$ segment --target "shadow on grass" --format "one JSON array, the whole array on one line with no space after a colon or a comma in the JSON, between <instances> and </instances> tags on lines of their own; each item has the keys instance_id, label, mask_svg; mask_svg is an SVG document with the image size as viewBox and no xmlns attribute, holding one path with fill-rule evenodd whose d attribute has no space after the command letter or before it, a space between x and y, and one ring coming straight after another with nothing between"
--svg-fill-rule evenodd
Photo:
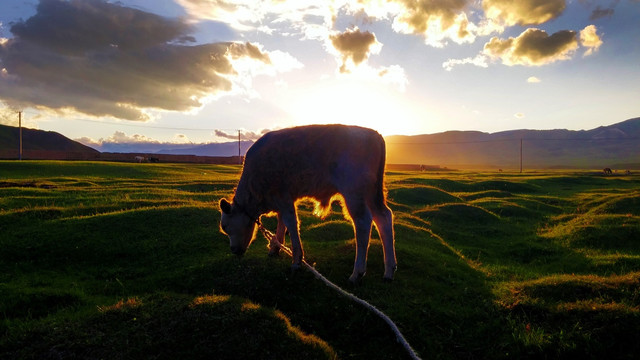
<instances>
[{"instance_id":1,"label":"shadow on grass","mask_svg":"<svg viewBox=\"0 0 640 360\"><path fill-rule=\"evenodd\" d=\"M3 341L0 357L20 359L86 358L135 359L175 359L179 358L198 359L246 359L258 357L264 359L336 359L336 353L326 342L316 336L307 334L292 324L288 317L279 311L267 308L235 296L205 295L193 298L185 296L165 294L156 294L138 298L133 298L100 308L100 312L77 321L58 321L55 326L45 325L39 326L25 334L18 335L10 342Z\"/></svg>"}]
</instances>

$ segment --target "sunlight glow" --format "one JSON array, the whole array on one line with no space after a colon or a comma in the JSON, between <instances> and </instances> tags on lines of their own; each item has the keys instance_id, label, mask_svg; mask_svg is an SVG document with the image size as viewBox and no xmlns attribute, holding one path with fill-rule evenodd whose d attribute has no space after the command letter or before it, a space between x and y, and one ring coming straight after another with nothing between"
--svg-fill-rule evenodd
<instances>
[{"instance_id":1,"label":"sunlight glow","mask_svg":"<svg viewBox=\"0 0 640 360\"><path fill-rule=\"evenodd\" d=\"M345 78L338 79L328 79L295 95L289 102L288 111L295 120L298 125L319 124L341 124L362 126L372 128L384 135L389 135L413 133L419 127L420 113L410 105L402 93L386 85L370 82L366 82Z\"/></svg>"}]
</instances>

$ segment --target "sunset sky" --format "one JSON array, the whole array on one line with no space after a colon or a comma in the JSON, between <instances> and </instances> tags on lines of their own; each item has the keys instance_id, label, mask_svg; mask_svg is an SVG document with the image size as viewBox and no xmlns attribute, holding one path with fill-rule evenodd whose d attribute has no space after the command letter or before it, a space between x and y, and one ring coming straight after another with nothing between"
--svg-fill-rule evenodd
<instances>
[{"instance_id":1,"label":"sunset sky","mask_svg":"<svg viewBox=\"0 0 640 360\"><path fill-rule=\"evenodd\" d=\"M488 132L516 129L589 129L640 116L640 0L476 0L336 0L332 1L284 0L255 1L243 0L0 0L0 123L17 126L17 110L22 110L24 126L55 131L90 145L105 142L222 142L242 132L245 139L254 139L266 130L313 123L342 123L372 127L385 135L434 133L450 130L478 130Z\"/></svg>"}]
</instances>

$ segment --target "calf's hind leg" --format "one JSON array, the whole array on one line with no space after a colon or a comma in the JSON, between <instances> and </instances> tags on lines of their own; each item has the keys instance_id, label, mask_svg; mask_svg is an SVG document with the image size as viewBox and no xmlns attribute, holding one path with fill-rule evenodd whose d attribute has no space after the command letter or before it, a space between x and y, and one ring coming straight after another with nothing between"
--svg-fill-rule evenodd
<instances>
[{"instance_id":1,"label":"calf's hind leg","mask_svg":"<svg viewBox=\"0 0 640 360\"><path fill-rule=\"evenodd\" d=\"M358 199L349 201L349 199L345 199L346 204L349 214L352 219L355 233L356 243L356 255L353 272L349 279L353 283L357 282L366 272L366 266L369 243L371 233L372 217L370 212L363 201Z\"/></svg>"},{"instance_id":2,"label":"calf's hind leg","mask_svg":"<svg viewBox=\"0 0 640 360\"><path fill-rule=\"evenodd\" d=\"M373 206L372 211L373 218L380 236L383 247L385 269L384 278L386 280L393 280L394 273L397 267L397 264L395 250L393 222L393 214L386 204L382 203Z\"/></svg>"}]
</instances>

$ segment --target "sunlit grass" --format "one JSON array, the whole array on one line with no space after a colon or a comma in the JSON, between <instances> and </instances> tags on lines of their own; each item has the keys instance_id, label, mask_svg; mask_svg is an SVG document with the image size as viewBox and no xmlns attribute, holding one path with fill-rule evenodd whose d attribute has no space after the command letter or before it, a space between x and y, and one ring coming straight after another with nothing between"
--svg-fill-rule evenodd
<instances>
[{"instance_id":1,"label":"sunlit grass","mask_svg":"<svg viewBox=\"0 0 640 360\"><path fill-rule=\"evenodd\" d=\"M59 350L76 357L106 358L197 357L402 359L406 356L383 321L331 291L306 272L291 273L288 257L267 258L266 242L260 235L242 260L230 254L227 239L218 231L217 199L231 195L239 177L240 166L66 162L26 162L0 161L0 317L0 357L54 357ZM341 216L338 204L324 221L313 215L313 205L300 204L301 231L307 260L331 280L374 304L394 319L413 347L426 358L455 358L628 357L640 350L635 335L640 324L640 178L633 176L602 176L554 171L535 173L450 172L442 173L395 172L387 174L388 199L394 213L398 270L393 284L383 282L382 248L375 229L372 234L367 272L360 286L352 287L347 281L355 255L352 225ZM275 218L264 219L265 226L275 230Z\"/></svg>"}]
</instances>

